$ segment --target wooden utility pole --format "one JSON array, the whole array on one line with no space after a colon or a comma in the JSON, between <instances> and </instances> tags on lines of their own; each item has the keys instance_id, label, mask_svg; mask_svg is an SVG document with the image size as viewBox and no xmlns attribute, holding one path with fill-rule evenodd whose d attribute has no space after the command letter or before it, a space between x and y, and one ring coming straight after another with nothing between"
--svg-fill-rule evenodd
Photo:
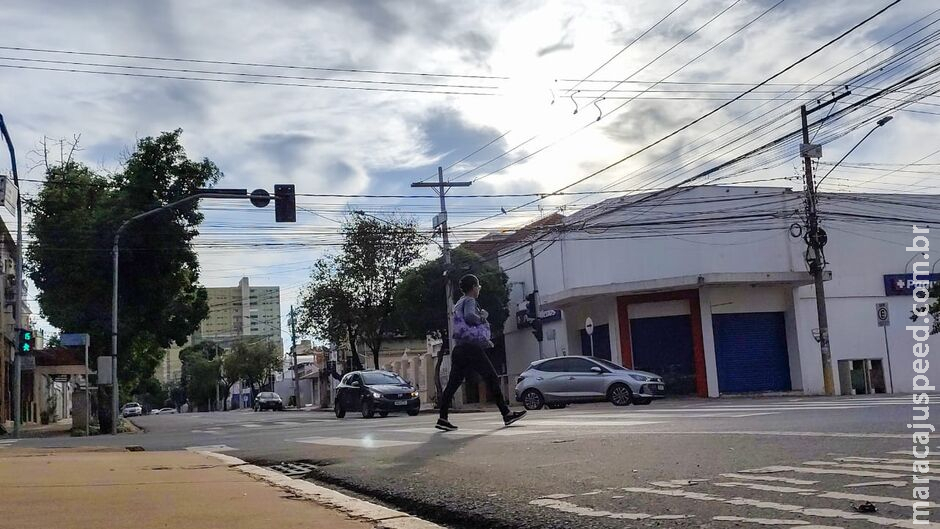
<instances>
[{"instance_id":1,"label":"wooden utility pole","mask_svg":"<svg viewBox=\"0 0 940 529\"><path fill-rule=\"evenodd\" d=\"M449 353L452 349L453 317L453 288L450 276L451 271L451 258L445 197L448 189L452 187L468 187L473 183L468 181L460 182L454 181L444 182L442 167L438 166L438 182L415 182L410 185L414 188L433 188L440 198L441 213L434 218L434 229L440 227L443 240L442 254L443 254L445 286L445 298L447 318L447 336L442 342L447 344L446 354L442 346L442 352L438 356L435 371L435 382L437 387L438 395L442 394L439 376L440 367L444 355Z\"/></svg>"}]
</instances>

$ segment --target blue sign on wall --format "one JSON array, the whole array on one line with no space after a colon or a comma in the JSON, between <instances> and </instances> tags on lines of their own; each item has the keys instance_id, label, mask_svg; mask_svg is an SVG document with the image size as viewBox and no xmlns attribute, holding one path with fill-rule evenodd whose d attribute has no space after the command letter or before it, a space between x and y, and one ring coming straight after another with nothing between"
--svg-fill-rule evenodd
<instances>
[{"instance_id":1,"label":"blue sign on wall","mask_svg":"<svg viewBox=\"0 0 940 529\"><path fill-rule=\"evenodd\" d=\"M912 295L915 284L913 274L888 274L883 276L886 296L899 296L904 295L908 296ZM926 276L931 288L940 282L940 274L930 274ZM919 279L923 280L924 276L920 274Z\"/></svg>"}]
</instances>

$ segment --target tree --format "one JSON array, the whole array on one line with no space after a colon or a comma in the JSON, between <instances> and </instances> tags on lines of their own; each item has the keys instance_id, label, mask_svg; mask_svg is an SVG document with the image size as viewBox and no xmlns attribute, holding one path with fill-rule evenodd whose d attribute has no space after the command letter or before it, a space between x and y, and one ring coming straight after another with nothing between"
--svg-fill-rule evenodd
<instances>
[{"instance_id":1,"label":"tree","mask_svg":"<svg viewBox=\"0 0 940 529\"><path fill-rule=\"evenodd\" d=\"M413 338L424 338L429 335L446 337L448 326L445 302L445 269L442 257L425 263L406 271L396 293L397 318L403 331ZM465 274L472 273L479 278L482 287L478 304L489 313L489 320L494 337L502 334L505 320L509 317L508 304L509 299L508 277L497 265L490 263L471 251L458 247L451 253L452 261L451 270L446 276L452 283L455 300L460 296L459 279ZM435 378L438 394L442 393L440 370L443 355L438 355L435 367Z\"/></svg>"},{"instance_id":2,"label":"tree","mask_svg":"<svg viewBox=\"0 0 940 529\"><path fill-rule=\"evenodd\" d=\"M210 160L190 161L180 143L181 130L141 139L118 173L101 175L70 158L47 168L46 182L36 197L26 202L32 219L28 229L33 241L26 253L29 277L38 288L37 299L43 315L57 328L90 333L92 358L109 353L111 341L112 239L119 225L132 215L167 204L216 183L223 175ZM192 244L203 218L195 203L135 222L124 234L121 243L119 354L119 378L124 388L132 388L151 376L163 353L172 343L182 344L208 313L205 290L198 285L198 260ZM99 406L99 419L104 430L110 427L110 406Z\"/></svg>"},{"instance_id":3,"label":"tree","mask_svg":"<svg viewBox=\"0 0 940 529\"><path fill-rule=\"evenodd\" d=\"M251 388L252 402L254 401L255 389L256 384L260 385L263 381L269 378L273 372L281 370L283 366L283 357L277 351L275 344L268 340L251 342L246 340L242 340L234 343L230 350L224 356L222 362L222 369L226 380L238 380L243 381Z\"/></svg>"},{"instance_id":4,"label":"tree","mask_svg":"<svg viewBox=\"0 0 940 529\"><path fill-rule=\"evenodd\" d=\"M208 410L214 401L218 391L220 391L222 363L220 354L221 350L220 346L214 342L204 341L185 348L180 351L180 358L182 366L181 375L181 384L185 389L189 402L201 411Z\"/></svg>"},{"instance_id":5,"label":"tree","mask_svg":"<svg viewBox=\"0 0 940 529\"><path fill-rule=\"evenodd\" d=\"M394 330L395 314L395 295L404 271L419 257L423 239L418 233L414 222L395 219L383 220L355 212L343 225L344 242L339 255L326 257L316 263L301 302L301 327L319 337L338 343L348 340L356 370L361 368L356 344L361 340L372 352L374 367L379 368L381 347L385 338Z\"/></svg>"}]
</instances>

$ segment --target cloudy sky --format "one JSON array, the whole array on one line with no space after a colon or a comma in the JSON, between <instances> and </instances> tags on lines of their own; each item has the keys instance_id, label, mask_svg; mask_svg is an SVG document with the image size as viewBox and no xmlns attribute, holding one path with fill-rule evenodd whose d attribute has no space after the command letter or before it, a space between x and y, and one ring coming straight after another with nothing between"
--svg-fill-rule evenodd
<instances>
[{"instance_id":1,"label":"cloudy sky","mask_svg":"<svg viewBox=\"0 0 940 529\"><path fill-rule=\"evenodd\" d=\"M254 210L246 204L209 204L200 249L206 286L234 285L243 274L257 284L281 286L284 312L295 301L310 263L336 242L336 222L349 209L414 216L425 227L438 206L430 190L410 189L410 182L436 176L436 166L444 166L446 179L475 180L472 188L453 191L449 206L458 241L477 237L489 230L516 226L561 208L566 214L611 195L564 195L525 205L532 197L459 198L463 195L542 193L560 189L650 144L774 74L889 4L890 0L743 0L438 2L429 0L401 1L136 2L12 0L0 6L4 29L0 44L0 107L18 148L21 178L43 179L35 150L43 138L81 138L78 158L92 167L114 171L138 138L181 127L189 155L213 159L226 174L221 187L272 188L275 183L295 183L299 194L425 195L429 198L358 198L301 196L297 225L274 225L272 210ZM907 0L753 93L681 133L567 191L648 190L719 163L797 127L800 100L818 96L936 29L928 24L940 18L931 0ZM922 173L896 164L939 162L936 125L936 97L908 107L851 156L858 166L841 168L830 180L830 191L937 191ZM800 187L793 160L772 168L731 177L729 181ZM783 114L787 118L725 149L718 148L734 128L755 117L757 126ZM827 144L823 163L836 161L869 129L862 127ZM938 56L926 53L894 73L910 72ZM874 91L873 87L853 87L854 101ZM251 243L281 241L285 246L251 248ZM0 155L0 172L8 172L8 157ZM38 183L25 183L24 193L34 192ZM873 78L874 89L888 80Z\"/></svg>"}]
</instances>

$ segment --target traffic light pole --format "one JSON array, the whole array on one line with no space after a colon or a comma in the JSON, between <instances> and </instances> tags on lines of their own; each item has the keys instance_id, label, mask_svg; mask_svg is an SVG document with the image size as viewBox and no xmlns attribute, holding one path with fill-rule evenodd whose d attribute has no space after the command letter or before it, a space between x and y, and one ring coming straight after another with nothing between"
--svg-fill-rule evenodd
<instances>
[{"instance_id":1,"label":"traffic light pole","mask_svg":"<svg viewBox=\"0 0 940 529\"><path fill-rule=\"evenodd\" d=\"M13 311L14 329L17 337L14 355L14 414L13 438L18 438L22 422L22 397L21 393L22 363L20 352L21 347L19 330L22 326L23 276L22 205L14 147L2 116L0 114L0 130L7 145L11 160L11 168L13 179L13 183L17 190L16 207L16 257L15 272L16 294L14 301Z\"/></svg>"},{"instance_id":2,"label":"traffic light pole","mask_svg":"<svg viewBox=\"0 0 940 529\"><path fill-rule=\"evenodd\" d=\"M540 302L536 270L535 261L534 248L530 247L529 251L533 282L533 301L535 312L535 319L533 322L533 326L538 326L539 330L541 330L540 312ZM539 360L543 359L543 347L542 338L541 340L538 335L536 337L538 345Z\"/></svg>"},{"instance_id":3,"label":"traffic light pole","mask_svg":"<svg viewBox=\"0 0 940 529\"><path fill-rule=\"evenodd\" d=\"M190 202L203 198L228 199L241 199L250 198L246 189L206 189L161 207L144 212L125 220L120 226L114 236L112 252L113 263L112 308L112 332L111 371L112 391L111 414L111 435L116 434L119 408L119 394L117 353L118 349L118 312L119 274L119 250L120 238L125 229L132 223L136 221L164 211L172 210Z\"/></svg>"},{"instance_id":4,"label":"traffic light pole","mask_svg":"<svg viewBox=\"0 0 940 529\"><path fill-rule=\"evenodd\" d=\"M289 317L290 315L291 348L293 367L293 377L294 403L297 410L302 408L300 401L299 390L299 383L297 367L297 358L296 327L296 314L293 306L291 306Z\"/></svg>"}]
</instances>

